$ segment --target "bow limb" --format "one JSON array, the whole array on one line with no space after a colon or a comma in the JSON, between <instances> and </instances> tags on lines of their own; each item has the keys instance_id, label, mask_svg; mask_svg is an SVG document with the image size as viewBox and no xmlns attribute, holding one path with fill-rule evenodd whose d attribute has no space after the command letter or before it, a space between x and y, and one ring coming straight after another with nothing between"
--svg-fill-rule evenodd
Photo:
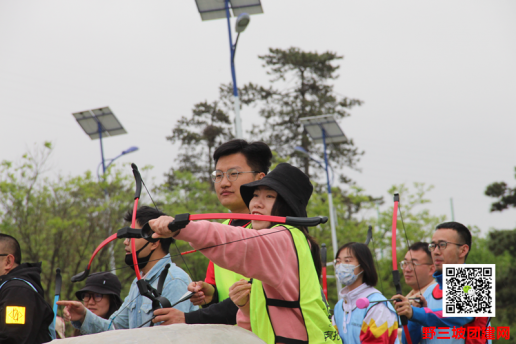
<instances>
[{"instance_id":1,"label":"bow limb","mask_svg":"<svg viewBox=\"0 0 516 344\"><path fill-rule=\"evenodd\" d=\"M51 335L53 335L53 338L57 338L55 326L56 324L56 320L58 308L57 302L59 301L61 291L62 281L61 271L58 267L56 270L55 287L55 292L53 308L54 315L53 320L50 327L49 328L51 331Z\"/></svg>"},{"instance_id":2,"label":"bow limb","mask_svg":"<svg viewBox=\"0 0 516 344\"><path fill-rule=\"evenodd\" d=\"M392 274L393 278L393 282L396 289L396 294L402 295L402 290L400 282L400 275L398 269L397 259L396 252L397 254L396 246L397 248L396 241L397 221L397 217L399 201L399 194L395 193L394 196L394 202L392 224L392 243L391 241L392 249L392 259L393 269ZM408 344L412 344L412 342L408 328L408 318L405 316L400 316L401 322L404 329L405 336Z\"/></svg>"},{"instance_id":3,"label":"bow limb","mask_svg":"<svg viewBox=\"0 0 516 344\"><path fill-rule=\"evenodd\" d=\"M372 239L372 226L369 226L368 229L366 241L364 243L365 245L369 245L369 243Z\"/></svg>"},{"instance_id":4,"label":"bow limb","mask_svg":"<svg viewBox=\"0 0 516 344\"><path fill-rule=\"evenodd\" d=\"M131 228L135 228L136 222L136 216L138 207L138 203L141 193L141 187L142 181L141 176L136 165L133 163L131 165L136 184L136 189L134 197L134 202L132 216ZM133 262L134 269L136 274L137 280L141 280L141 276L138 264L136 251L135 246L135 240L133 237L131 240L131 247Z\"/></svg>"},{"instance_id":5,"label":"bow limb","mask_svg":"<svg viewBox=\"0 0 516 344\"><path fill-rule=\"evenodd\" d=\"M368 226L367 236L366 240L364 244L368 246L371 241L372 241L373 245L372 254L373 252L373 258L375 263L376 269L379 274L380 270L380 267L379 269L378 261L376 258L376 251L375 244L373 238L373 229L371 225ZM382 294L384 294L384 290L383 285L382 278L379 278L381 287Z\"/></svg>"},{"instance_id":6,"label":"bow limb","mask_svg":"<svg viewBox=\"0 0 516 344\"><path fill-rule=\"evenodd\" d=\"M73 276L71 279L72 282L76 282L85 280L88 276L90 272L91 265L95 257L100 250L108 244L117 238L118 233L114 233L106 239L96 248L91 257L88 264L86 269L82 272L78 274Z\"/></svg>"}]
</instances>

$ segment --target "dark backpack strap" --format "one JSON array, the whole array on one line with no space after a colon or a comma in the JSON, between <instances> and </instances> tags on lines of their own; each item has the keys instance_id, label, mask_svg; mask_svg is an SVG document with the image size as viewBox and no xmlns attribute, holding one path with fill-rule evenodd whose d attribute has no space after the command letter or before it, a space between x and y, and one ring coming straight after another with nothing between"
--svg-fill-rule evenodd
<instances>
[{"instance_id":1,"label":"dark backpack strap","mask_svg":"<svg viewBox=\"0 0 516 344\"><path fill-rule=\"evenodd\" d=\"M163 287L168 273L169 267L170 269L170 264L166 264L165 268L162 271L160 275L157 287L157 290L160 295L162 294Z\"/></svg>"},{"instance_id":2,"label":"dark backpack strap","mask_svg":"<svg viewBox=\"0 0 516 344\"><path fill-rule=\"evenodd\" d=\"M308 344L308 341L306 341L290 338L278 336L276 336L276 343L293 344Z\"/></svg>"},{"instance_id":3,"label":"dark backpack strap","mask_svg":"<svg viewBox=\"0 0 516 344\"><path fill-rule=\"evenodd\" d=\"M300 308L300 302L298 301L290 301L275 299L266 298L266 305L269 306L279 307L290 308Z\"/></svg>"}]
</instances>

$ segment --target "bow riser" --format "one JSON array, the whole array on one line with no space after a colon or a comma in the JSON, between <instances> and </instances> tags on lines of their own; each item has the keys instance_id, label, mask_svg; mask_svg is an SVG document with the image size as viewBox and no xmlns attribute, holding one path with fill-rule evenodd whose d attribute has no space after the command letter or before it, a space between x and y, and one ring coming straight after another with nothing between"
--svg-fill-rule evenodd
<instances>
[{"instance_id":1,"label":"bow riser","mask_svg":"<svg viewBox=\"0 0 516 344\"><path fill-rule=\"evenodd\" d=\"M138 207L138 203L141 193L141 176L136 165L133 163L131 165L136 184L136 189L134 199L134 203L133 207L131 227L135 229L136 221L136 216ZM134 237L131 240L131 248L134 268L136 276L138 281L141 280L141 276L138 264Z\"/></svg>"}]
</instances>

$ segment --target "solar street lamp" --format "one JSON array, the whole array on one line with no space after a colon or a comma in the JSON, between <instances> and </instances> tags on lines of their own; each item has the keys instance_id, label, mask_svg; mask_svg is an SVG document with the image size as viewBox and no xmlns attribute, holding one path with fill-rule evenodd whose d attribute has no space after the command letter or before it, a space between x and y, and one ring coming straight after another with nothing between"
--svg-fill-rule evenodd
<instances>
[{"instance_id":1,"label":"solar street lamp","mask_svg":"<svg viewBox=\"0 0 516 344\"><path fill-rule=\"evenodd\" d=\"M104 175L106 169L103 148L102 136L106 137L120 135L127 133L114 114L109 107L95 109L74 113L73 115L83 130L92 140L99 139L100 144L103 172Z\"/></svg>"},{"instance_id":2,"label":"solar street lamp","mask_svg":"<svg viewBox=\"0 0 516 344\"><path fill-rule=\"evenodd\" d=\"M227 18L230 52L230 61L233 86L233 91L234 101L233 101L235 116L235 136L238 138L243 138L242 125L240 115L240 103L236 79L236 75L234 61L239 34L245 30L250 21L250 15L263 13L263 9L260 0L196 0L197 7L203 21L208 20ZM234 45L232 39L230 19L231 14L230 9L232 10L234 16L238 17L236 21L235 30L238 34Z\"/></svg>"},{"instance_id":3,"label":"solar street lamp","mask_svg":"<svg viewBox=\"0 0 516 344\"><path fill-rule=\"evenodd\" d=\"M338 143L348 141L342 130L332 115L324 115L322 116L306 117L299 120L304 127L304 128L315 143L322 143L324 148L324 157L327 185L327 190L329 206L333 254L337 254L338 246L335 225L335 218L330 180L328 170L327 143ZM337 291L341 290L341 284L336 278Z\"/></svg>"}]
</instances>

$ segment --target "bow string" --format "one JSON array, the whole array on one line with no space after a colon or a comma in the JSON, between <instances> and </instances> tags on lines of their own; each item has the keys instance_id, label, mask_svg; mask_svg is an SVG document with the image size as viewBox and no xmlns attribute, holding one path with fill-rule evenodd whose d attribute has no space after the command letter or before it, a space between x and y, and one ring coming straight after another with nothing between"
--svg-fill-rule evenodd
<instances>
[{"instance_id":1,"label":"bow string","mask_svg":"<svg viewBox=\"0 0 516 344\"><path fill-rule=\"evenodd\" d=\"M407 246L412 262L413 260L412 255L409 249L410 246L405 228L401 211L399 194L395 192L394 197L393 215L392 222L392 240L391 244L392 248L392 261L393 269L392 274L393 278L393 282L396 289L396 294L402 295L402 290L400 280L400 275L398 269L396 250L397 246L396 234L397 228L397 216L399 212L403 228ZM405 316L400 316L400 318L408 344L412 344L412 340L408 328L408 318ZM417 274L415 274L418 287L419 290L421 290L417 277ZM399 299L396 301L400 301Z\"/></svg>"}]
</instances>

